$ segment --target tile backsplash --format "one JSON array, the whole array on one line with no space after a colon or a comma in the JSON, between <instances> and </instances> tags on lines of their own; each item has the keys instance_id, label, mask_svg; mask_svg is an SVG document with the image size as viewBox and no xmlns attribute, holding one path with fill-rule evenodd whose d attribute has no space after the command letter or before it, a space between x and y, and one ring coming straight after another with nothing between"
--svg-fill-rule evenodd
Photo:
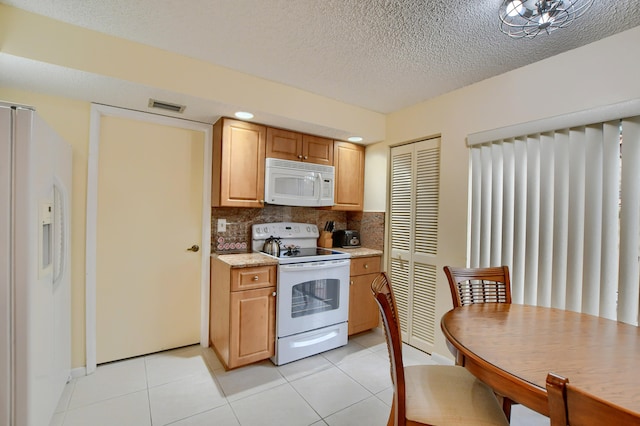
<instances>
[{"instance_id":1,"label":"tile backsplash","mask_svg":"<svg viewBox=\"0 0 640 426\"><path fill-rule=\"evenodd\" d=\"M384 239L384 212L344 212L305 207L297 207L268 205L261 209L251 208L238 208L218 207L212 208L211 222L212 236L211 252L246 252L251 251L251 226L258 223L287 222L313 223L322 229L326 221L335 221L335 229L352 229L361 231L362 246L382 250ZM217 232L217 225L218 219L226 219L226 232Z\"/></svg>"}]
</instances>

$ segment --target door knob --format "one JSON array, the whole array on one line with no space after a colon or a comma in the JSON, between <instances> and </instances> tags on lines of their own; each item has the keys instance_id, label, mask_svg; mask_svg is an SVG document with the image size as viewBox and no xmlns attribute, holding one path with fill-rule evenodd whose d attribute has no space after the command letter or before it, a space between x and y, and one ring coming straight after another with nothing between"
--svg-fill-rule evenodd
<instances>
[{"instance_id":1,"label":"door knob","mask_svg":"<svg viewBox=\"0 0 640 426\"><path fill-rule=\"evenodd\" d=\"M198 247L200 246L193 244L195 245L192 245L189 249L188 247L187 251L198 252L200 248Z\"/></svg>"}]
</instances>

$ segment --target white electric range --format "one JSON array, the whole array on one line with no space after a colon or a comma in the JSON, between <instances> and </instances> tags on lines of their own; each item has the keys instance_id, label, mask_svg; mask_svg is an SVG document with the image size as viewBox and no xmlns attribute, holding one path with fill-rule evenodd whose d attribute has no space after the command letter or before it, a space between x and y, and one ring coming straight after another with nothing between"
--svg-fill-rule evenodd
<instances>
[{"instance_id":1,"label":"white electric range","mask_svg":"<svg viewBox=\"0 0 640 426\"><path fill-rule=\"evenodd\" d=\"M252 226L252 250L261 252L266 240L270 238L280 239L280 252L278 257L267 254L278 259L276 314L276 351L272 360L277 366L345 345L348 337L347 325L349 301L350 254L339 251L317 247L319 232L315 224L280 222L276 223L257 224Z\"/></svg>"}]
</instances>

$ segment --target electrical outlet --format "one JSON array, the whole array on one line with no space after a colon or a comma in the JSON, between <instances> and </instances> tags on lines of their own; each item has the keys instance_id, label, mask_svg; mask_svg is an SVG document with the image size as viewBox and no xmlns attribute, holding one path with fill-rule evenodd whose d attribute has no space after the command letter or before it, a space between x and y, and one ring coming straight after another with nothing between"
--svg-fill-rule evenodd
<instances>
[{"instance_id":1,"label":"electrical outlet","mask_svg":"<svg viewBox=\"0 0 640 426\"><path fill-rule=\"evenodd\" d=\"M226 232L226 228L227 224L226 219L218 219L217 222L217 232Z\"/></svg>"}]
</instances>

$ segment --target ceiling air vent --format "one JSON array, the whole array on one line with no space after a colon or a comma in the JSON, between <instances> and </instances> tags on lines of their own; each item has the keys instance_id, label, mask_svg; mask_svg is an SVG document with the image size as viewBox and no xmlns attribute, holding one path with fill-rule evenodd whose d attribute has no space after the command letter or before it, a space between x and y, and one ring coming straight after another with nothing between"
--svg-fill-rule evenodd
<instances>
[{"instance_id":1,"label":"ceiling air vent","mask_svg":"<svg viewBox=\"0 0 640 426\"><path fill-rule=\"evenodd\" d=\"M152 108L157 108L167 110L172 112L181 113L185 110L186 106L162 101L155 100L150 98L149 101L148 106Z\"/></svg>"}]
</instances>

